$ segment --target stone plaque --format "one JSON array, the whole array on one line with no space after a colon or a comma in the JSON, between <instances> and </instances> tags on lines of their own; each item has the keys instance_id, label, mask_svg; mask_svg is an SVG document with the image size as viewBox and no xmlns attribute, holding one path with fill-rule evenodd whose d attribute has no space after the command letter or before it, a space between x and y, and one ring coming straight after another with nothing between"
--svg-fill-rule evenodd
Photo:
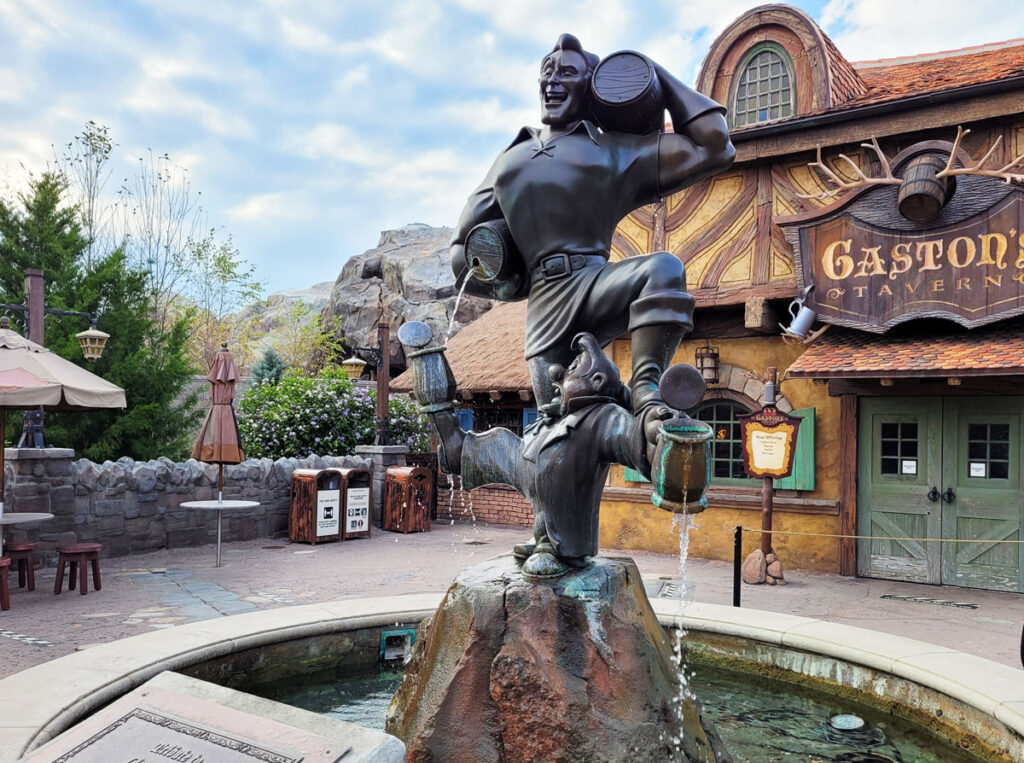
<instances>
[{"instance_id":1,"label":"stone plaque","mask_svg":"<svg viewBox=\"0 0 1024 763\"><path fill-rule=\"evenodd\" d=\"M296 763L334 763L341 759L357 761L370 760L398 763L404 759L404 747L399 740L382 733L167 671L92 715L22 759L28 763Z\"/></svg>"},{"instance_id":2,"label":"stone plaque","mask_svg":"<svg viewBox=\"0 0 1024 763\"><path fill-rule=\"evenodd\" d=\"M67 752L53 759L54 763L147 763L158 761L174 761L178 763L251 763L256 760L265 763L299 763L303 757L285 751L269 749L246 739L234 736L148 708L137 707L113 723L103 728Z\"/></svg>"}]
</instances>

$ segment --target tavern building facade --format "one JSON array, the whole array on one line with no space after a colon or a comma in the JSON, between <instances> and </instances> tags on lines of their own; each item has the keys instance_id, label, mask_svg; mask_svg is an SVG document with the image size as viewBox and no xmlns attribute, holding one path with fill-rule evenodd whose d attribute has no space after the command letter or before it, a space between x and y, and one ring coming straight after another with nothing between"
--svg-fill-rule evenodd
<instances>
[{"instance_id":1,"label":"tavern building facade","mask_svg":"<svg viewBox=\"0 0 1024 763\"><path fill-rule=\"evenodd\" d=\"M703 367L711 382L696 415L715 427L713 486L690 540L691 555L730 559L733 526L760 527L760 482L744 477L738 417L760 407L765 368L776 366L782 378L778 408L802 417L794 474L776 483L773 544L785 566L912 581L1024 591L1019 541L1024 535L1024 301L1024 184L1015 182L1024 148L1024 40L891 60L850 63L809 16L786 5L756 7L733 22L714 42L701 68L696 88L727 106L737 158L730 170L629 215L616 228L613 260L664 249L685 262L689 290L696 298L695 330L682 344L675 359ZM468 411L503 411L502 420L529 418L533 403L522 349L522 304L503 304L450 341L449 354ZM601 545L672 552L679 546L669 515L654 507L638 473L613 467L601 510ZM629 342L618 340L608 349L627 378L630 369ZM494 345L484 358L485 337L502 335L503 368L492 374ZM743 554L759 546L759 536L749 533ZM870 536L870 540L831 539L836 534Z\"/></svg>"}]
</instances>

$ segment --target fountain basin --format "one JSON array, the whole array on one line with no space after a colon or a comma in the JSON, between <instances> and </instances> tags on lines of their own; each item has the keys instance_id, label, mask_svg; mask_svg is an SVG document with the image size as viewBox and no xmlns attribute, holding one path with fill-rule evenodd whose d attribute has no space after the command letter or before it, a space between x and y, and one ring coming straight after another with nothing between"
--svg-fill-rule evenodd
<instances>
[{"instance_id":1,"label":"fountain basin","mask_svg":"<svg viewBox=\"0 0 1024 763\"><path fill-rule=\"evenodd\" d=\"M688 605L677 623L677 601L657 598L651 602L663 626L686 628L693 657L839 693L904 716L984 758L1010 760L1024 760L1024 671L947 648L859 628L764 611L698 603ZM444 594L434 594L345 600L281 608L194 623L144 634L68 655L0 680L0 700L7 709L0 723L0 763L19 759L92 713L167 669L201 675L204 670L251 667L260 650L270 648L319 649L331 635L418 622L435 611Z\"/></svg>"}]
</instances>

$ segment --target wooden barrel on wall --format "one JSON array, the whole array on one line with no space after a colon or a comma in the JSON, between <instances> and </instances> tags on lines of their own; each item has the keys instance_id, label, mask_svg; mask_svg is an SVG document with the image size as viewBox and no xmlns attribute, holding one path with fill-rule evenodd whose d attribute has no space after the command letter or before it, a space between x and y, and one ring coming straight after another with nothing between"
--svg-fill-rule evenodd
<instances>
[{"instance_id":1,"label":"wooden barrel on wall","mask_svg":"<svg viewBox=\"0 0 1024 763\"><path fill-rule=\"evenodd\" d=\"M661 129L664 122L664 100L658 76L651 61L641 54L631 51L621 51L609 55L598 64L591 79L594 118L602 129L637 134L647 134Z\"/></svg>"},{"instance_id":2,"label":"wooden barrel on wall","mask_svg":"<svg viewBox=\"0 0 1024 763\"><path fill-rule=\"evenodd\" d=\"M903 176L903 181L898 194L898 207L901 215L914 222L926 222L934 218L951 196L955 187L951 178L935 178L936 174L945 168L947 160L935 155L922 155L911 160L907 166Z\"/></svg>"}]
</instances>

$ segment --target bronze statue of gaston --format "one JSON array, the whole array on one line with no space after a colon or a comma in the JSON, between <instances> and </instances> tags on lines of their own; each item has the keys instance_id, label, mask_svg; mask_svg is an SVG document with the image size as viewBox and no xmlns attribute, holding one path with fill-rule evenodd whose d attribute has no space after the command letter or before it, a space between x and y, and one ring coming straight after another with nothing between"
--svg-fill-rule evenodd
<instances>
[{"instance_id":1,"label":"bronze statue of gaston","mask_svg":"<svg viewBox=\"0 0 1024 763\"><path fill-rule=\"evenodd\" d=\"M542 129L524 128L495 162L463 211L451 244L452 264L458 279L467 278L466 292L503 300L528 299L525 355L529 365L540 417L520 438L505 429L478 434L462 432L453 410L454 382L442 348L425 349L432 335L423 324L405 324L399 333L417 376L415 395L441 434L441 465L449 472L461 474L466 488L498 482L515 486L535 507L534 539L513 549L527 576L552 578L580 565L597 552L599 503L608 463L627 464L649 476L661 425L679 414L664 402L659 386L682 337L692 328L693 297L686 292L684 265L672 253L660 252L609 263L610 244L617 223L629 212L729 167L734 157L722 106L686 87L664 69L633 53L655 76L676 132L663 133L661 101L654 112L658 125L644 133L604 130L592 120L591 81L600 60L565 33L541 63ZM478 225L501 221L514 242L516 261L510 278L481 281L468 271L467 239ZM600 348L628 331L632 338L632 375L629 387L620 382L617 369ZM693 376L673 376L683 389L704 391L699 373L688 367ZM693 398L685 390L668 401Z\"/></svg>"}]
</instances>

